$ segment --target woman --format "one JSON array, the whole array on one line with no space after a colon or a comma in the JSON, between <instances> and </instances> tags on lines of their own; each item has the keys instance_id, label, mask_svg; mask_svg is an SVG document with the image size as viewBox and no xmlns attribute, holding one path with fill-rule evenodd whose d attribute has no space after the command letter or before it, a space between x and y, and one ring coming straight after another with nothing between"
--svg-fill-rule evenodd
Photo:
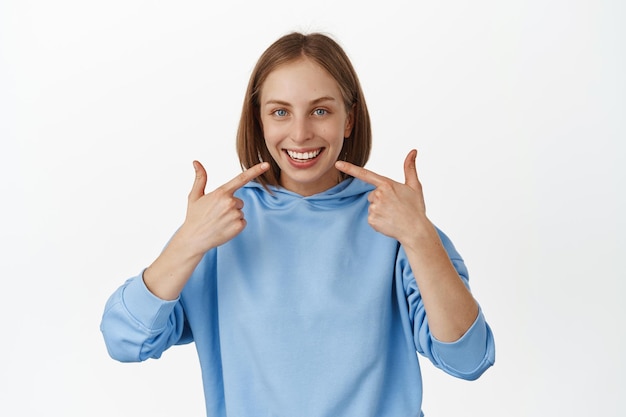
<instances>
[{"instance_id":1,"label":"woman","mask_svg":"<svg viewBox=\"0 0 626 417\"><path fill-rule=\"evenodd\" d=\"M477 379L494 361L494 337L467 286L467 269L449 239L428 220L415 165L416 150L410 151L404 163L405 183L399 183L362 168L368 159L371 145L370 119L357 75L341 46L325 35L292 33L279 39L264 52L253 71L246 94L237 139L238 153L244 172L211 193L205 194L207 175L203 166L195 160L196 179L189 195L186 219L162 253L142 274L127 281L108 301L101 326L110 355L123 362L158 358L170 346L194 341L200 358L208 416L420 416L423 390L416 350L446 372L464 379Z\"/></svg>"}]
</instances>

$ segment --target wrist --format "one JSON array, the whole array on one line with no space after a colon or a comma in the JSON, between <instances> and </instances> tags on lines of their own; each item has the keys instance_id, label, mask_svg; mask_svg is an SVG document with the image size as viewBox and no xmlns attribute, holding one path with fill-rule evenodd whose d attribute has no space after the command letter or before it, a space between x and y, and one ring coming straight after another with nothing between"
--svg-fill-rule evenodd
<instances>
[{"instance_id":1,"label":"wrist","mask_svg":"<svg viewBox=\"0 0 626 417\"><path fill-rule=\"evenodd\" d=\"M168 245L174 253L175 252L180 259L188 259L201 258L211 247L207 247L208 242L200 240L190 228L184 224L182 225L174 235Z\"/></svg>"},{"instance_id":2,"label":"wrist","mask_svg":"<svg viewBox=\"0 0 626 417\"><path fill-rule=\"evenodd\" d=\"M407 249L413 249L417 250L422 249L426 246L431 246L434 244L441 246L440 238L435 227L425 215L417 219L416 219L411 228L407 229L402 239L399 239L400 243Z\"/></svg>"}]
</instances>

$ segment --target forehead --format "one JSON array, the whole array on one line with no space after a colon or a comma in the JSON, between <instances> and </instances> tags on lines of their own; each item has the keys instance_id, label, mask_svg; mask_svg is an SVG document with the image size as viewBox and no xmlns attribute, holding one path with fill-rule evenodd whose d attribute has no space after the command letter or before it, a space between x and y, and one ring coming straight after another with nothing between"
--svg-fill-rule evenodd
<instances>
[{"instance_id":1,"label":"forehead","mask_svg":"<svg viewBox=\"0 0 626 417\"><path fill-rule=\"evenodd\" d=\"M298 98L305 99L315 98L321 96L329 96L334 97L338 100L342 97L339 86L336 80L321 66L314 61L308 58L301 58L297 60L283 64L271 71L261 86L260 90L262 103L267 100L276 99ZM274 97L277 95L281 97Z\"/></svg>"}]
</instances>

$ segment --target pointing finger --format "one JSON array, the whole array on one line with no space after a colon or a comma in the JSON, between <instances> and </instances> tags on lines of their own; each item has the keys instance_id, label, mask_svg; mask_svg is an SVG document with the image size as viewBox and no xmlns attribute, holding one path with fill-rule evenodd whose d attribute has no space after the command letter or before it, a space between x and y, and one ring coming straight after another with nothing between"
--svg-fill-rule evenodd
<instances>
[{"instance_id":1,"label":"pointing finger","mask_svg":"<svg viewBox=\"0 0 626 417\"><path fill-rule=\"evenodd\" d=\"M335 166L338 170L363 181L371 184L377 187L389 180L385 177L377 174L362 167L360 167L345 161L337 161Z\"/></svg>"},{"instance_id":2,"label":"pointing finger","mask_svg":"<svg viewBox=\"0 0 626 417\"><path fill-rule=\"evenodd\" d=\"M189 199L193 201L197 200L204 195L206 185L207 181L207 175L206 171L203 166L199 161L193 161L193 165L195 172L195 179L191 190L189 194Z\"/></svg>"},{"instance_id":3,"label":"pointing finger","mask_svg":"<svg viewBox=\"0 0 626 417\"><path fill-rule=\"evenodd\" d=\"M252 180L256 178L265 172L270 168L270 164L267 162L262 162L244 171L228 182L220 187L222 189L228 192L233 193L240 188Z\"/></svg>"}]
</instances>

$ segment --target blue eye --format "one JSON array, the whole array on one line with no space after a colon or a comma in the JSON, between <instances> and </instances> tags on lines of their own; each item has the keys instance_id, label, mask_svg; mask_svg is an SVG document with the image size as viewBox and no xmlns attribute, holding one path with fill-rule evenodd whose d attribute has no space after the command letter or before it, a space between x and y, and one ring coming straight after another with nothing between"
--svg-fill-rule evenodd
<instances>
[{"instance_id":1,"label":"blue eye","mask_svg":"<svg viewBox=\"0 0 626 417\"><path fill-rule=\"evenodd\" d=\"M279 117L283 117L287 115L287 111L283 109L278 109L273 112L274 114L275 115Z\"/></svg>"},{"instance_id":2,"label":"blue eye","mask_svg":"<svg viewBox=\"0 0 626 417\"><path fill-rule=\"evenodd\" d=\"M323 109L316 109L315 111L314 109L314 114L318 116L322 116L326 114L327 114L327 110Z\"/></svg>"}]
</instances>

